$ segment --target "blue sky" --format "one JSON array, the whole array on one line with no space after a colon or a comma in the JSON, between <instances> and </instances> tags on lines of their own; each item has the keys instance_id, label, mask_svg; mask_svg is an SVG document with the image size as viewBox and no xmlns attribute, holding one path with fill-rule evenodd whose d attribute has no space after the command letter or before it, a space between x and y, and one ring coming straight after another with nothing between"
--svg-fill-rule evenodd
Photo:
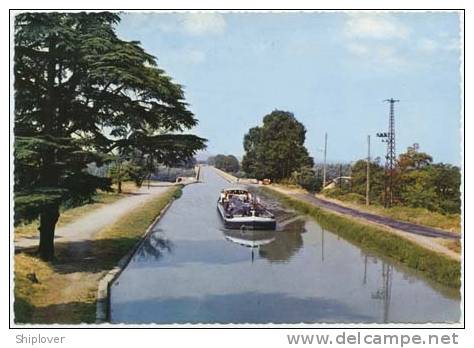
<instances>
[{"instance_id":1,"label":"blue sky","mask_svg":"<svg viewBox=\"0 0 474 348\"><path fill-rule=\"evenodd\" d=\"M249 128L259 125L263 117L275 109L291 111L307 128L306 146L317 162L321 161L324 133L328 131L328 161L353 161L366 156L366 138L369 133L372 137L372 152L374 156L384 156L385 147L374 135L380 131L386 131L388 124L388 104L382 100L392 97L401 101L396 104L397 153L405 151L406 147L416 142L420 144L420 149L433 155L435 161L460 164L460 127L461 123L460 74L460 29L458 13L449 12L375 13L293 13L124 13L117 29L121 38L140 41L146 50L157 57L159 66L185 88L186 98L200 123L192 132L209 139L208 152L243 155L242 139Z\"/></svg>"}]
</instances>

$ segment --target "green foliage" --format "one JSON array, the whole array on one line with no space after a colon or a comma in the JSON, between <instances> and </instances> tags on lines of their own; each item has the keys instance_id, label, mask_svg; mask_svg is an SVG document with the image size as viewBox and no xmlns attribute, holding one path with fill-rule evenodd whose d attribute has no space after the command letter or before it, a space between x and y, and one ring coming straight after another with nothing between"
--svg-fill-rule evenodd
<instances>
[{"instance_id":1,"label":"green foliage","mask_svg":"<svg viewBox=\"0 0 474 348\"><path fill-rule=\"evenodd\" d=\"M145 167L143 168L135 163L131 161L126 161L118 157L116 160L109 168L108 174L111 179L113 183L118 185L118 193L122 193L122 184L124 181L133 180L138 187L140 187L144 177L147 172Z\"/></svg>"},{"instance_id":2,"label":"green foliage","mask_svg":"<svg viewBox=\"0 0 474 348\"><path fill-rule=\"evenodd\" d=\"M440 211L448 213L461 213L461 194L460 190L461 184L461 175L460 170L458 167L442 163L438 163L430 166L427 169L430 176L431 183L435 190L437 197Z\"/></svg>"},{"instance_id":3,"label":"green foliage","mask_svg":"<svg viewBox=\"0 0 474 348\"><path fill-rule=\"evenodd\" d=\"M193 169L194 171L194 168L197 164L197 159L194 157L192 157L188 159L183 161L180 163L178 163L177 167L187 169Z\"/></svg>"},{"instance_id":4,"label":"green foliage","mask_svg":"<svg viewBox=\"0 0 474 348\"><path fill-rule=\"evenodd\" d=\"M128 169L128 164L126 163L119 163L117 162L109 168L109 175L111 178L113 183L116 184L120 183L127 180L130 180L130 177Z\"/></svg>"},{"instance_id":5,"label":"green foliage","mask_svg":"<svg viewBox=\"0 0 474 348\"><path fill-rule=\"evenodd\" d=\"M440 207L437 205L438 201L434 185L432 187L431 177L427 170L412 170L403 174L400 179L401 183L399 190L399 196L402 202L407 205L415 208L424 207L430 210L435 210Z\"/></svg>"},{"instance_id":6,"label":"green foliage","mask_svg":"<svg viewBox=\"0 0 474 348\"><path fill-rule=\"evenodd\" d=\"M15 208L14 220L15 226L22 222L29 222L34 220L40 213L43 206L53 205L57 204L61 201L64 194L64 190L58 189L53 189L41 188L35 191L31 190L24 193L20 191L15 194L14 201L16 209Z\"/></svg>"},{"instance_id":7,"label":"green foliage","mask_svg":"<svg viewBox=\"0 0 474 348\"><path fill-rule=\"evenodd\" d=\"M230 173L236 173L239 171L240 167L238 159L235 156L231 155L226 155L218 154L212 159L214 166L217 168Z\"/></svg>"},{"instance_id":8,"label":"green foliage","mask_svg":"<svg viewBox=\"0 0 474 348\"><path fill-rule=\"evenodd\" d=\"M292 172L300 170L303 167L312 167L314 163L307 150L304 145L306 130L303 124L297 121L291 112L275 110L263 118L263 126L251 128L248 133L244 136L244 146L245 154L242 161L242 168L249 175L258 179L268 178L276 181L289 178Z\"/></svg>"},{"instance_id":9,"label":"green foliage","mask_svg":"<svg viewBox=\"0 0 474 348\"><path fill-rule=\"evenodd\" d=\"M331 198L337 198L341 197L344 193L339 187L333 187L335 188L330 188L325 190L324 193L325 196Z\"/></svg>"},{"instance_id":10,"label":"green foliage","mask_svg":"<svg viewBox=\"0 0 474 348\"><path fill-rule=\"evenodd\" d=\"M363 248L373 251L406 265L411 268L418 270L431 279L449 287L459 289L461 280L461 263L448 257L422 247L392 233L387 232L375 227L369 226L356 221L350 218L343 217L323 210L309 203L288 196L279 192L266 188L262 188L267 192L291 207L296 209L302 213L314 217L322 227L333 232Z\"/></svg>"},{"instance_id":11,"label":"green foliage","mask_svg":"<svg viewBox=\"0 0 474 348\"><path fill-rule=\"evenodd\" d=\"M15 275L14 290L15 294L14 310L16 323L52 323L69 324L94 323L96 319L96 290L101 277L90 263L77 262L77 257L73 256L65 245L61 245L60 262L50 263L43 262L26 253L15 254ZM113 224L108 226L99 232L98 237L91 245L91 249L88 253L95 261L95 265L105 270L109 270L116 266L118 261L143 238L143 233L173 199L182 188L175 186L163 193L146 201L143 205L124 215ZM76 291L65 291L71 284L71 279L64 272L65 267L76 270L75 282L81 285ZM34 272L40 281L37 285L27 278L29 272Z\"/></svg>"},{"instance_id":12,"label":"green foliage","mask_svg":"<svg viewBox=\"0 0 474 348\"><path fill-rule=\"evenodd\" d=\"M174 199L178 199L182 196L183 192L182 190L183 186L184 185L178 185L173 192L173 197Z\"/></svg>"},{"instance_id":13,"label":"green foliage","mask_svg":"<svg viewBox=\"0 0 474 348\"><path fill-rule=\"evenodd\" d=\"M458 167L441 163L432 163L432 157L428 154L417 151L418 147L409 147L406 153L400 154L394 173L394 185L393 189L395 204L416 208L424 208L445 214L460 213L461 205L460 187L461 183L461 174ZM370 162L370 201L383 205L384 197L384 191L385 169L377 162ZM367 160L359 160L351 167L352 185L352 192L365 196L366 192L367 168ZM324 191L325 195L335 195L329 191Z\"/></svg>"},{"instance_id":14,"label":"green foliage","mask_svg":"<svg viewBox=\"0 0 474 348\"><path fill-rule=\"evenodd\" d=\"M167 165L187 160L205 146L205 140L192 134L179 134L197 125L197 120L187 107L181 86L175 83L156 64L155 58L144 51L138 42L121 40L113 30L119 19L118 15L106 12L82 13L20 13L15 18L14 74L15 104L15 195L21 198L16 200L15 213L16 221L42 216L41 239L47 231L51 243L60 203L67 201L79 202L90 198L98 188L105 189L110 188L110 179L95 177L86 171L87 165L94 162L99 166L106 158L105 154L115 150L127 152L136 149L140 154L149 173L153 165L160 163ZM43 196L28 200L21 197L36 194L40 190ZM43 195L52 195L50 200ZM51 254L51 245L47 254ZM62 192L58 198L58 190Z\"/></svg>"},{"instance_id":15,"label":"green foliage","mask_svg":"<svg viewBox=\"0 0 474 348\"><path fill-rule=\"evenodd\" d=\"M324 191L324 195L329 198L332 198L337 199L343 201L359 204L365 204L365 196L362 195L354 192L346 192L338 187L334 187L334 188L327 189Z\"/></svg>"},{"instance_id":16,"label":"green foliage","mask_svg":"<svg viewBox=\"0 0 474 348\"><path fill-rule=\"evenodd\" d=\"M433 162L433 158L429 154L422 152L418 152L418 145L408 148L406 153L400 154L398 161L398 166L401 171L411 170L415 170L425 168Z\"/></svg>"},{"instance_id":17,"label":"green foliage","mask_svg":"<svg viewBox=\"0 0 474 348\"><path fill-rule=\"evenodd\" d=\"M402 154L397 179L396 181L397 185L396 191L400 200L401 204L412 207L422 207L434 211L451 214L452 213L460 213L461 207L461 196L460 192L461 176L459 168L451 165L440 163L432 164L431 156L411 150L406 154Z\"/></svg>"},{"instance_id":18,"label":"green foliage","mask_svg":"<svg viewBox=\"0 0 474 348\"><path fill-rule=\"evenodd\" d=\"M383 166L376 161L370 161L370 202L376 202L381 204L383 203L384 187L384 175L385 171ZM356 193L365 197L366 193L367 173L367 160L360 160L353 164L351 169L352 185L352 192Z\"/></svg>"},{"instance_id":19,"label":"green foliage","mask_svg":"<svg viewBox=\"0 0 474 348\"><path fill-rule=\"evenodd\" d=\"M345 201L358 204L364 204L366 203L366 199L365 196L362 195L357 193L351 192L352 193L347 193L342 196L344 201Z\"/></svg>"},{"instance_id":20,"label":"green foliage","mask_svg":"<svg viewBox=\"0 0 474 348\"><path fill-rule=\"evenodd\" d=\"M322 180L318 177L313 169L304 166L301 170L293 172L291 177L290 182L298 185L310 192L319 192L322 187Z\"/></svg>"}]
</instances>

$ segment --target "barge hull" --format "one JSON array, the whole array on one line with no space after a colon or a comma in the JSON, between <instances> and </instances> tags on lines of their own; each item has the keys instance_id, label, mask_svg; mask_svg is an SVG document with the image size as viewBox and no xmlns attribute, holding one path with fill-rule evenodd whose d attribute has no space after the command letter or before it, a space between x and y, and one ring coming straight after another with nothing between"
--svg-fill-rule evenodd
<instances>
[{"instance_id":1,"label":"barge hull","mask_svg":"<svg viewBox=\"0 0 474 348\"><path fill-rule=\"evenodd\" d=\"M242 229L263 230L275 230L276 226L276 222L274 221L251 221L247 222L233 221L226 219L224 219L224 224L226 228L231 229Z\"/></svg>"},{"instance_id":2,"label":"barge hull","mask_svg":"<svg viewBox=\"0 0 474 348\"><path fill-rule=\"evenodd\" d=\"M276 221L273 219L262 219L257 218L253 219L251 218L244 221L240 220L243 218L229 218L225 216L224 210L220 204L218 204L217 209L223 221L225 228L230 229L240 229L263 230L276 230Z\"/></svg>"}]
</instances>

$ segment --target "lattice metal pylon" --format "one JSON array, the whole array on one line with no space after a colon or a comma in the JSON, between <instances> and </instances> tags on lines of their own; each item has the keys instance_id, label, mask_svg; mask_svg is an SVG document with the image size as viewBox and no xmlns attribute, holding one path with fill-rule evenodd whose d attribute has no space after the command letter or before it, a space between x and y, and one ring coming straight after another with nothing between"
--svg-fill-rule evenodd
<instances>
[{"instance_id":1,"label":"lattice metal pylon","mask_svg":"<svg viewBox=\"0 0 474 348\"><path fill-rule=\"evenodd\" d=\"M386 169L386 172L389 180L386 204L390 207L393 203L393 179L396 161L396 153L395 130L395 123L394 104L399 101L392 98L385 100L385 101L390 103L389 121L389 125L387 141Z\"/></svg>"},{"instance_id":2,"label":"lattice metal pylon","mask_svg":"<svg viewBox=\"0 0 474 348\"><path fill-rule=\"evenodd\" d=\"M400 101L392 98L384 100L390 103L389 122L388 133L377 133L377 137L383 138L382 141L387 143L387 149L385 165L385 180L384 203L385 207L391 207L393 200L393 178L395 169L396 161L396 152L395 129L395 123L394 104Z\"/></svg>"}]
</instances>

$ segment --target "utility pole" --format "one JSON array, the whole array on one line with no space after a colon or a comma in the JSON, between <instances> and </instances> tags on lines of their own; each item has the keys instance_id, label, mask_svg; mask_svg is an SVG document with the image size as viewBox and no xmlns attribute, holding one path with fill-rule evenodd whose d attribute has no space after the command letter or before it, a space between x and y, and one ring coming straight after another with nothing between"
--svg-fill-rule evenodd
<instances>
[{"instance_id":1,"label":"utility pole","mask_svg":"<svg viewBox=\"0 0 474 348\"><path fill-rule=\"evenodd\" d=\"M367 138L368 151L367 154L367 166L366 185L366 204L367 206L370 205L370 135L368 135Z\"/></svg>"},{"instance_id":2,"label":"utility pole","mask_svg":"<svg viewBox=\"0 0 474 348\"><path fill-rule=\"evenodd\" d=\"M393 180L394 168L396 161L395 131L395 126L394 103L399 102L399 101L392 98L384 100L390 103L389 122L388 133L377 133L377 137L383 138L382 141L387 143L387 151L385 165L385 177L384 204L385 208L392 206L393 200Z\"/></svg>"},{"instance_id":3,"label":"utility pole","mask_svg":"<svg viewBox=\"0 0 474 348\"><path fill-rule=\"evenodd\" d=\"M323 173L323 190L326 186L326 165L327 147L327 131L325 134L325 138L324 155Z\"/></svg>"},{"instance_id":4,"label":"utility pole","mask_svg":"<svg viewBox=\"0 0 474 348\"><path fill-rule=\"evenodd\" d=\"M342 192L342 164L340 164L339 169L339 183L340 189Z\"/></svg>"},{"instance_id":5,"label":"utility pole","mask_svg":"<svg viewBox=\"0 0 474 348\"><path fill-rule=\"evenodd\" d=\"M353 162L352 160L349 164L349 192L353 193L352 192L352 167L354 163Z\"/></svg>"}]
</instances>

